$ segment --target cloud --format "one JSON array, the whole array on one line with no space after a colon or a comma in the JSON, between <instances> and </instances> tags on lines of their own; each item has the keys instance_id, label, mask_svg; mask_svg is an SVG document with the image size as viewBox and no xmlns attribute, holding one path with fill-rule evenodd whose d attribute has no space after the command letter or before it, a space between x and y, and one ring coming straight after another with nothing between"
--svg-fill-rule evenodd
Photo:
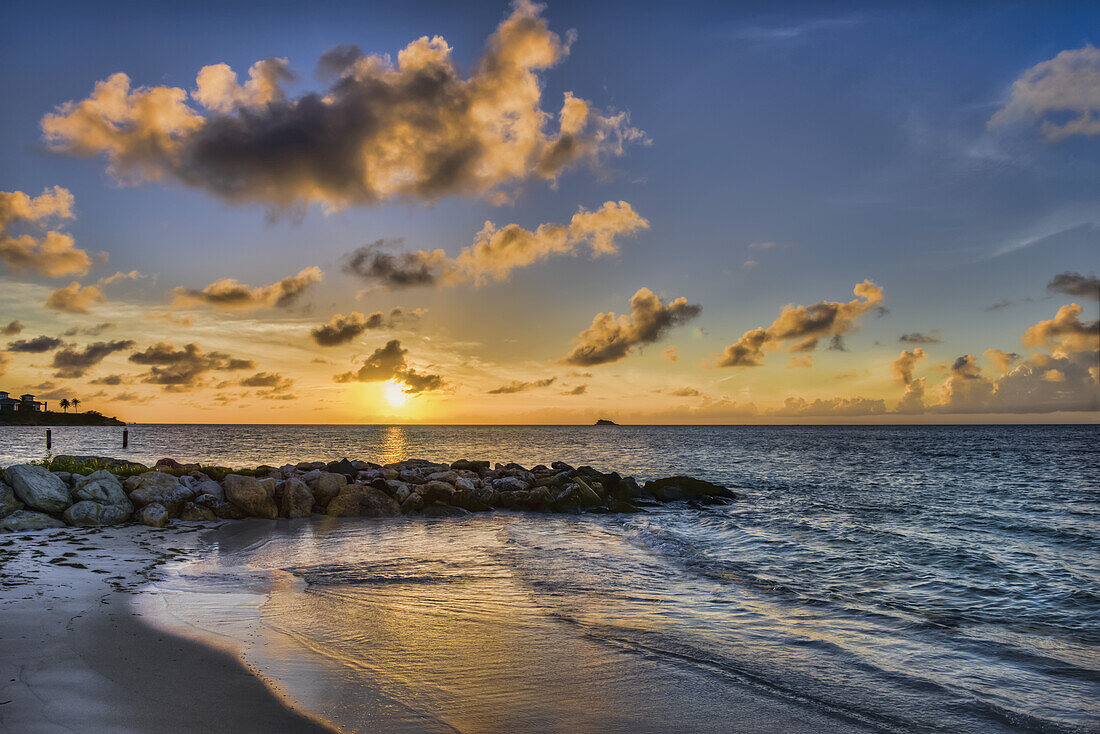
<instances>
[{"instance_id":1,"label":"cloud","mask_svg":"<svg viewBox=\"0 0 1100 734\"><path fill-rule=\"evenodd\" d=\"M661 356L669 362L678 362L680 358L676 346L670 346L661 351Z\"/></svg>"},{"instance_id":2,"label":"cloud","mask_svg":"<svg viewBox=\"0 0 1100 734\"><path fill-rule=\"evenodd\" d=\"M208 305L220 310L251 310L269 308L286 308L295 304L309 287L323 279L323 270L314 266L305 268L298 273L267 286L254 288L240 283L232 278L217 281L200 290L177 287L169 293L173 296L172 307L184 307L196 305Z\"/></svg>"},{"instance_id":3,"label":"cloud","mask_svg":"<svg viewBox=\"0 0 1100 734\"><path fill-rule=\"evenodd\" d=\"M892 372L895 382L905 387L905 391L896 408L897 413L923 413L924 406L925 378L914 378L914 371L916 363L927 356L926 352L918 347L911 351L903 350L899 356L892 364Z\"/></svg>"},{"instance_id":4,"label":"cloud","mask_svg":"<svg viewBox=\"0 0 1100 734\"><path fill-rule=\"evenodd\" d=\"M109 355L130 348L135 344L132 340L115 340L108 342L96 342L88 345L81 349L74 347L67 347L54 353L52 367L56 370L55 377L64 378L79 378Z\"/></svg>"},{"instance_id":5,"label":"cloud","mask_svg":"<svg viewBox=\"0 0 1100 734\"><path fill-rule=\"evenodd\" d=\"M128 392L122 392L109 399L112 402L132 402L142 404L152 402L154 396L140 396L134 393Z\"/></svg>"},{"instance_id":6,"label":"cloud","mask_svg":"<svg viewBox=\"0 0 1100 734\"><path fill-rule=\"evenodd\" d=\"M23 326L21 322L17 320L13 320L6 325L7 326L0 327L0 335L7 336L14 336L19 334L23 331Z\"/></svg>"},{"instance_id":7,"label":"cloud","mask_svg":"<svg viewBox=\"0 0 1100 734\"><path fill-rule=\"evenodd\" d=\"M903 344L914 345L936 344L942 341L937 332L933 332L927 335L919 332L904 334L899 337L899 342Z\"/></svg>"},{"instance_id":8,"label":"cloud","mask_svg":"<svg viewBox=\"0 0 1100 734\"><path fill-rule=\"evenodd\" d=\"M749 244L749 250L768 250L773 248L776 246L776 242L772 241L763 241L759 242L754 242Z\"/></svg>"},{"instance_id":9,"label":"cloud","mask_svg":"<svg viewBox=\"0 0 1100 734\"><path fill-rule=\"evenodd\" d=\"M55 338L43 335L29 340L23 339L17 340L9 343L7 349L10 352L33 353L42 353L54 350L63 344L62 340Z\"/></svg>"},{"instance_id":10,"label":"cloud","mask_svg":"<svg viewBox=\"0 0 1100 734\"><path fill-rule=\"evenodd\" d=\"M13 235L6 232L11 224L21 223L34 226L49 218L72 218L73 197L68 190L55 186L34 198L20 191L0 192L0 261L12 272L32 271L47 277L87 274L92 262L86 251L75 248L73 236L51 229L40 236L29 234Z\"/></svg>"},{"instance_id":11,"label":"cloud","mask_svg":"<svg viewBox=\"0 0 1100 734\"><path fill-rule=\"evenodd\" d=\"M800 357L792 355L787 366L788 369L804 368L813 368L813 359L812 355L807 355Z\"/></svg>"},{"instance_id":12,"label":"cloud","mask_svg":"<svg viewBox=\"0 0 1100 734\"><path fill-rule=\"evenodd\" d=\"M577 345L562 361L575 366L590 366L614 362L626 357L632 348L657 342L671 329L686 323L700 314L703 308L699 305L688 304L683 297L664 303L646 287L637 291L631 299L631 314L618 316L612 312L596 314L590 327L577 336Z\"/></svg>"},{"instance_id":13,"label":"cloud","mask_svg":"<svg viewBox=\"0 0 1100 734\"><path fill-rule=\"evenodd\" d=\"M1062 356L1042 354L1035 355L995 381L984 376L972 355L966 355L956 360L949 377L940 390L942 402L930 409L942 413L1039 413L1059 411L1100 411L1100 392L1097 373L1097 351Z\"/></svg>"},{"instance_id":14,"label":"cloud","mask_svg":"<svg viewBox=\"0 0 1100 734\"><path fill-rule=\"evenodd\" d=\"M1057 141L1073 135L1090 136L1100 134L1100 49L1087 44L1082 48L1063 51L1053 58L1039 63L1027 70L1013 85L1008 103L994 114L988 122L989 127L996 127L1020 120L1037 120L1047 141Z\"/></svg>"},{"instance_id":15,"label":"cloud","mask_svg":"<svg viewBox=\"0 0 1100 734\"><path fill-rule=\"evenodd\" d=\"M129 379L117 374L114 374L94 379L89 382L92 384L114 386L116 386L129 383Z\"/></svg>"},{"instance_id":16,"label":"cloud","mask_svg":"<svg viewBox=\"0 0 1100 734\"><path fill-rule=\"evenodd\" d=\"M103 322L90 327L72 327L64 332L64 336L74 336L78 335L93 336L97 336L106 331L115 327L115 324L108 322Z\"/></svg>"},{"instance_id":17,"label":"cloud","mask_svg":"<svg viewBox=\"0 0 1100 734\"><path fill-rule=\"evenodd\" d=\"M142 351L133 353L129 357L130 362L151 367L141 378L143 383L162 385L169 392L182 392L202 386L204 374L210 371L235 371L255 368L253 360L234 358L227 354L217 351L205 353L195 343L190 343L178 350L171 343L161 342Z\"/></svg>"},{"instance_id":18,"label":"cloud","mask_svg":"<svg viewBox=\"0 0 1100 734\"><path fill-rule=\"evenodd\" d=\"M421 373L407 366L405 356L409 351L401 347L399 340L394 339L387 342L385 346L377 348L363 363L358 371L345 373L334 376L334 380L339 383L360 382L376 382L393 380L403 385L403 391L409 394L414 394L441 389L444 385L443 379L438 375Z\"/></svg>"},{"instance_id":19,"label":"cloud","mask_svg":"<svg viewBox=\"0 0 1100 734\"><path fill-rule=\"evenodd\" d=\"M50 147L78 156L104 156L113 175L128 181L173 180L229 201L257 201L281 207L319 202L330 208L400 199L432 200L449 195L487 196L494 202L504 201L519 187L530 180L556 181L564 171L582 164L601 169L604 160L622 155L626 143L646 141L643 133L630 125L627 113L608 114L566 91L557 117L543 109L541 73L567 57L572 36L563 41L540 16L541 7L527 0L516 0L511 13L488 39L485 52L468 78L462 78L443 37L420 37L398 52L396 65L388 56L366 55L353 46L338 46L321 56L317 72L329 82L326 90L287 99L280 84L291 75L285 59L270 58L253 65L243 86L224 63L202 67L192 93L176 87L132 87L129 76L119 72L96 84L90 98L62 104L40 121Z\"/></svg>"},{"instance_id":20,"label":"cloud","mask_svg":"<svg viewBox=\"0 0 1100 734\"><path fill-rule=\"evenodd\" d=\"M983 356L995 365L1001 375L1007 373L1010 366L1016 361L1020 359L1020 355L1016 353L1010 353L997 349L990 349L984 350Z\"/></svg>"},{"instance_id":21,"label":"cloud","mask_svg":"<svg viewBox=\"0 0 1100 734\"><path fill-rule=\"evenodd\" d=\"M1005 299L998 302L990 305L984 310L991 311L995 311L1003 309L1011 306L1015 303L1009 299Z\"/></svg>"},{"instance_id":22,"label":"cloud","mask_svg":"<svg viewBox=\"0 0 1100 734\"><path fill-rule=\"evenodd\" d=\"M293 380L285 377L278 373L261 372L240 380L239 384L245 387L266 388L258 393L261 398L283 398L279 393L284 393L293 386Z\"/></svg>"},{"instance_id":23,"label":"cloud","mask_svg":"<svg viewBox=\"0 0 1100 734\"><path fill-rule=\"evenodd\" d=\"M49 295L45 303L47 308L61 312L73 314L87 314L91 306L103 302L104 298L100 290L92 285L81 287L77 281L73 281L69 285L54 291Z\"/></svg>"},{"instance_id":24,"label":"cloud","mask_svg":"<svg viewBox=\"0 0 1100 734\"><path fill-rule=\"evenodd\" d=\"M119 271L110 276L99 279L97 285L101 288L119 281L126 280L136 280L147 276L136 270L133 270L126 273Z\"/></svg>"},{"instance_id":25,"label":"cloud","mask_svg":"<svg viewBox=\"0 0 1100 734\"><path fill-rule=\"evenodd\" d=\"M756 268L759 264L758 260L751 259L747 259L743 262L742 267L744 269L751 269Z\"/></svg>"},{"instance_id":26,"label":"cloud","mask_svg":"<svg viewBox=\"0 0 1100 734\"><path fill-rule=\"evenodd\" d=\"M571 389L561 393L562 395L573 396L577 396L585 394L587 391L587 384L578 385Z\"/></svg>"},{"instance_id":27,"label":"cloud","mask_svg":"<svg viewBox=\"0 0 1100 734\"><path fill-rule=\"evenodd\" d=\"M368 330L394 327L404 322L419 320L421 311L417 309L412 312L396 306L387 315L379 311L366 316L358 312L352 312L345 316L341 314L334 315L328 323L311 330L310 335L319 346L335 346L348 343Z\"/></svg>"},{"instance_id":28,"label":"cloud","mask_svg":"<svg viewBox=\"0 0 1100 734\"><path fill-rule=\"evenodd\" d=\"M648 221L638 215L629 203L608 201L595 211L579 208L567 225L548 223L541 224L533 232L511 223L501 228L487 220L473 243L451 258L441 249L392 254L383 250L393 242L380 240L355 250L345 260L343 271L390 288L437 285L452 286L468 282L481 286L488 281L506 281L515 269L527 266L555 255L576 255L580 247L587 245L595 257L618 252L616 237L631 234L649 227Z\"/></svg>"},{"instance_id":29,"label":"cloud","mask_svg":"<svg viewBox=\"0 0 1100 734\"><path fill-rule=\"evenodd\" d=\"M0 376L5 376L7 372L7 368L10 362L8 357L6 353L0 352Z\"/></svg>"},{"instance_id":30,"label":"cloud","mask_svg":"<svg viewBox=\"0 0 1100 734\"><path fill-rule=\"evenodd\" d=\"M556 381L556 377L552 377L528 382L518 381L514 381L508 384L487 391L487 394L493 395L504 394L512 394L526 391L532 389L547 387L551 385Z\"/></svg>"},{"instance_id":31,"label":"cloud","mask_svg":"<svg viewBox=\"0 0 1100 734\"><path fill-rule=\"evenodd\" d=\"M1079 318L1083 310L1080 305L1075 303L1062 306L1052 320L1041 321L1027 330L1023 336L1024 347L1033 348L1048 347L1066 353L1093 351L1100 347L1100 321L1081 322Z\"/></svg>"},{"instance_id":32,"label":"cloud","mask_svg":"<svg viewBox=\"0 0 1100 734\"><path fill-rule=\"evenodd\" d=\"M880 399L871 399L860 397L841 397L826 399L816 399L810 402L802 398L791 397L784 400L784 406L767 411L769 415L778 416L857 416L880 415L886 413L885 402Z\"/></svg>"},{"instance_id":33,"label":"cloud","mask_svg":"<svg viewBox=\"0 0 1100 734\"><path fill-rule=\"evenodd\" d=\"M1100 280L1094 275L1084 276L1075 272L1067 271L1054 276L1047 286L1049 292L1057 292L1076 297L1100 300Z\"/></svg>"},{"instance_id":34,"label":"cloud","mask_svg":"<svg viewBox=\"0 0 1100 734\"><path fill-rule=\"evenodd\" d=\"M704 396L702 392L694 388L688 387L680 388L670 393L672 395L678 397L699 397Z\"/></svg>"},{"instance_id":35,"label":"cloud","mask_svg":"<svg viewBox=\"0 0 1100 734\"><path fill-rule=\"evenodd\" d=\"M868 279L854 287L855 299L846 303L834 302L821 302L808 306L786 305L781 311L777 319L767 328L760 327L745 332L735 344L728 346L720 358L718 366L723 367L760 366L766 350L777 348L781 342L794 342L788 349L792 352L806 352L814 350L821 338L830 337L830 349L844 350L843 336L858 327L858 319L882 301L882 289Z\"/></svg>"}]
</instances>

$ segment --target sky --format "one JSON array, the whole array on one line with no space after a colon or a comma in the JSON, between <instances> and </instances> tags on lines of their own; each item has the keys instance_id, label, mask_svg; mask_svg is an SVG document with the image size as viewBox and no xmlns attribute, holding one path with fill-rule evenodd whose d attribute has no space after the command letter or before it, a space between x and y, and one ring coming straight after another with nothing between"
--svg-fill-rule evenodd
<instances>
[{"instance_id":1,"label":"sky","mask_svg":"<svg viewBox=\"0 0 1100 734\"><path fill-rule=\"evenodd\" d=\"M1100 418L1100 9L1093 3L437 2L330 2L8 3L0 11L0 372L0 390L55 401L77 397L82 407L136 422L241 423L592 423L598 418L653 424L1095 422Z\"/></svg>"}]
</instances>

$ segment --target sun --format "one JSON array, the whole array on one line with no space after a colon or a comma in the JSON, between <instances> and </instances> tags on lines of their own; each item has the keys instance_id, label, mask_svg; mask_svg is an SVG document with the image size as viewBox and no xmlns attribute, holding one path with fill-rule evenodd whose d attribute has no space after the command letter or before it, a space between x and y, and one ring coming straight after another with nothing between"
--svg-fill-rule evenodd
<instances>
[{"instance_id":1,"label":"sun","mask_svg":"<svg viewBox=\"0 0 1100 734\"><path fill-rule=\"evenodd\" d=\"M383 387L383 393L386 400L394 407L400 407L407 401L408 397L404 391L402 385L392 380L385 383Z\"/></svg>"}]
</instances>

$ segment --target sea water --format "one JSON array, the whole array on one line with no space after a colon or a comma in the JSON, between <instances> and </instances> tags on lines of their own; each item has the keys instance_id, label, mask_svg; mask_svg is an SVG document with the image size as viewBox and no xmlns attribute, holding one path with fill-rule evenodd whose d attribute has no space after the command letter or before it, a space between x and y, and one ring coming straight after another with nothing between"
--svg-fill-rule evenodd
<instances>
[{"instance_id":1,"label":"sea water","mask_svg":"<svg viewBox=\"0 0 1100 734\"><path fill-rule=\"evenodd\" d=\"M206 554L167 577L151 595L164 618L233 642L261 674L302 706L350 731L406 730L455 731L1098 731L1100 725L1100 429L1094 426L828 427L538 427L142 426L131 429L131 457L149 462L161 456L231 465L349 457L381 462L412 458L585 463L647 479L681 472L731 486L740 498L731 505L696 508L674 505L636 515L531 515L497 512L456 519L325 520L230 523L208 537ZM122 455L98 429L55 429L55 452ZM31 457L14 432L0 435L0 464Z\"/></svg>"}]
</instances>

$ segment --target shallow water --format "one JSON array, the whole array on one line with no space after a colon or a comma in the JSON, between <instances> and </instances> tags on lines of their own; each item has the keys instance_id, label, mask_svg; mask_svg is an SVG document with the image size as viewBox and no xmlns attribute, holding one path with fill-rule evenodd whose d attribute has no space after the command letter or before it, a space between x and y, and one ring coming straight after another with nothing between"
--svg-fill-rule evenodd
<instances>
[{"instance_id":1,"label":"shallow water","mask_svg":"<svg viewBox=\"0 0 1100 734\"><path fill-rule=\"evenodd\" d=\"M292 458L484 458L530 464L559 459L651 477L684 472L733 486L742 498L734 505L701 509L676 507L634 516L526 516L501 512L457 520L320 521L234 524L212 536L209 557L160 587L164 607L189 623L245 641L244 654L304 705L351 729L700 731L808 731L867 726L887 730L988 731L1094 731L1100 728L1100 436L1097 426L981 427L469 427L139 427L134 456L148 460L164 455L229 464L279 463ZM18 451L9 438L0 455Z\"/></svg>"}]
</instances>

